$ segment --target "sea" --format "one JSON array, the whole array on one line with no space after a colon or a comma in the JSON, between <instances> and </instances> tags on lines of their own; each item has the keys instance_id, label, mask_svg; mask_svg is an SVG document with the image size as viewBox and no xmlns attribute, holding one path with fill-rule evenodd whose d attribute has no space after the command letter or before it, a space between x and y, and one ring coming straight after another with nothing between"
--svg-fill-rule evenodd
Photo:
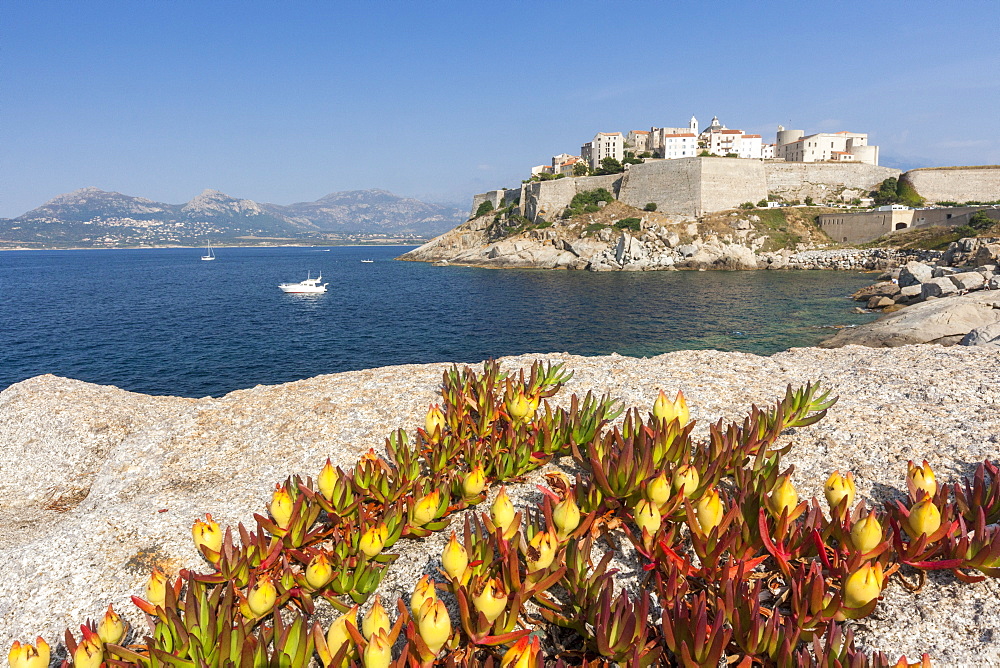
<instances>
[{"instance_id":1,"label":"sea","mask_svg":"<svg viewBox=\"0 0 1000 668\"><path fill-rule=\"evenodd\" d=\"M829 271L747 271L609 272L485 269L395 261L411 246L216 248L216 261L201 261L202 249L0 251L0 389L27 378L47 373L154 395L215 396L261 384L276 384L319 375L395 364L442 362L470 363L513 354L563 352L589 356L610 354L643 357L684 349L712 349L769 355L792 347L815 345L841 327L863 324L876 316L854 313L849 294L873 281L873 274ZM285 294L276 287L283 282L296 282L321 273L329 291L318 295Z\"/></svg>"}]
</instances>

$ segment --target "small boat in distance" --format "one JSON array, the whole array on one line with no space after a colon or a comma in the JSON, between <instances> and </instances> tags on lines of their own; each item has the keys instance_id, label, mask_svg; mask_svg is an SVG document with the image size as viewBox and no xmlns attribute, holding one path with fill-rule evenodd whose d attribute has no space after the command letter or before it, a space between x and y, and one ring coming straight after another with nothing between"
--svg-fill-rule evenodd
<instances>
[{"instance_id":1,"label":"small boat in distance","mask_svg":"<svg viewBox=\"0 0 1000 668\"><path fill-rule=\"evenodd\" d=\"M210 261L216 259L214 252L212 248L209 240L207 244L206 254L201 257L201 260L206 261Z\"/></svg>"},{"instance_id":2,"label":"small boat in distance","mask_svg":"<svg viewBox=\"0 0 1000 668\"><path fill-rule=\"evenodd\" d=\"M361 260L361 263L374 263L374 260L372 259L365 259Z\"/></svg>"},{"instance_id":3,"label":"small boat in distance","mask_svg":"<svg viewBox=\"0 0 1000 668\"><path fill-rule=\"evenodd\" d=\"M316 279L312 279L310 273L305 281L297 283L283 283L278 286L284 293L303 294L314 294L326 292L328 283L319 284L322 279L322 273Z\"/></svg>"}]
</instances>

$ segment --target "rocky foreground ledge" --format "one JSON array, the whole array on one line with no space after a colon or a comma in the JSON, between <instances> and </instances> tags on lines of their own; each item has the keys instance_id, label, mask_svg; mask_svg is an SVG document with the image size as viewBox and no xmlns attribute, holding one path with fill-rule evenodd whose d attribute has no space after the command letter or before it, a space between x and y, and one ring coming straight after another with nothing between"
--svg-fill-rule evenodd
<instances>
[{"instance_id":1,"label":"rocky foreground ledge","mask_svg":"<svg viewBox=\"0 0 1000 668\"><path fill-rule=\"evenodd\" d=\"M323 376L277 386L260 386L216 398L193 399L148 396L48 375L18 383L0 393L0 638L0 648L41 635L54 644L66 629L98 616L110 602L134 622L139 621L128 596L140 593L150 569L206 568L190 540L193 519L209 511L221 524L252 523L252 513L263 510L275 483L292 474L315 475L328 457L345 468L370 447L380 448L391 429L420 425L446 364L400 366ZM793 479L801 494L822 496L821 486L833 469L854 471L860 496L875 504L902 495L907 460L930 460L941 482L971 474L983 458L1000 459L1000 351L982 348L923 346L878 349L850 346L835 350L795 349L769 357L711 351L683 351L648 359L554 355L510 357L502 361L510 369L525 367L538 358L564 362L577 373L556 399L565 402L571 393L610 392L630 405L649 407L657 389L686 392L701 435L718 418L741 419L752 403L771 403L787 386L819 379L841 397L824 421L783 436L794 444L787 460L797 466ZM935 666L1000 665L1000 585L992 579L970 586L939 572L916 594L894 581L873 616L857 622L856 631L864 646L894 655L930 653ZM420 574L436 570L444 533L422 542L399 543L402 553L381 588L391 599L410 588ZM532 498L527 483L516 498Z\"/></svg>"}]
</instances>

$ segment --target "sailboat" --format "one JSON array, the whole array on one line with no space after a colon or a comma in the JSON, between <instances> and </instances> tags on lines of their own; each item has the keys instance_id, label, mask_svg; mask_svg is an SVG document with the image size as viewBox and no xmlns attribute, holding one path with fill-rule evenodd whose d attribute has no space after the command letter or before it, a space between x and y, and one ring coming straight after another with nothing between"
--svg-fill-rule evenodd
<instances>
[{"instance_id":1,"label":"sailboat","mask_svg":"<svg viewBox=\"0 0 1000 668\"><path fill-rule=\"evenodd\" d=\"M215 255L213 250L211 246L210 239L207 244L206 254L201 257L201 260L207 261L216 260Z\"/></svg>"}]
</instances>

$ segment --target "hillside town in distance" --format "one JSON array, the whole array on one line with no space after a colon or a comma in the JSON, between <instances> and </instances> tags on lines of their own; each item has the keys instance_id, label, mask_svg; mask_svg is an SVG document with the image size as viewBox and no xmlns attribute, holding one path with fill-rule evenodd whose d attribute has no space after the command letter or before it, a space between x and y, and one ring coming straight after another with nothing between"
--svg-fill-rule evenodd
<instances>
[{"instance_id":1,"label":"hillside town in distance","mask_svg":"<svg viewBox=\"0 0 1000 668\"><path fill-rule=\"evenodd\" d=\"M788 130L778 125L775 143L763 143L761 135L728 128L715 116L709 125L700 131L697 118L692 116L687 127L652 127L648 130L633 130L624 135L620 132L598 132L592 140L582 145L579 155L561 154L552 157L550 164L537 165L531 169L531 178L538 180L563 176L580 176L621 171L628 165L647 161L711 156L763 160L777 159L792 162L848 162L878 165L878 146L868 145L868 134L845 131L805 135L803 130Z\"/></svg>"}]
</instances>

